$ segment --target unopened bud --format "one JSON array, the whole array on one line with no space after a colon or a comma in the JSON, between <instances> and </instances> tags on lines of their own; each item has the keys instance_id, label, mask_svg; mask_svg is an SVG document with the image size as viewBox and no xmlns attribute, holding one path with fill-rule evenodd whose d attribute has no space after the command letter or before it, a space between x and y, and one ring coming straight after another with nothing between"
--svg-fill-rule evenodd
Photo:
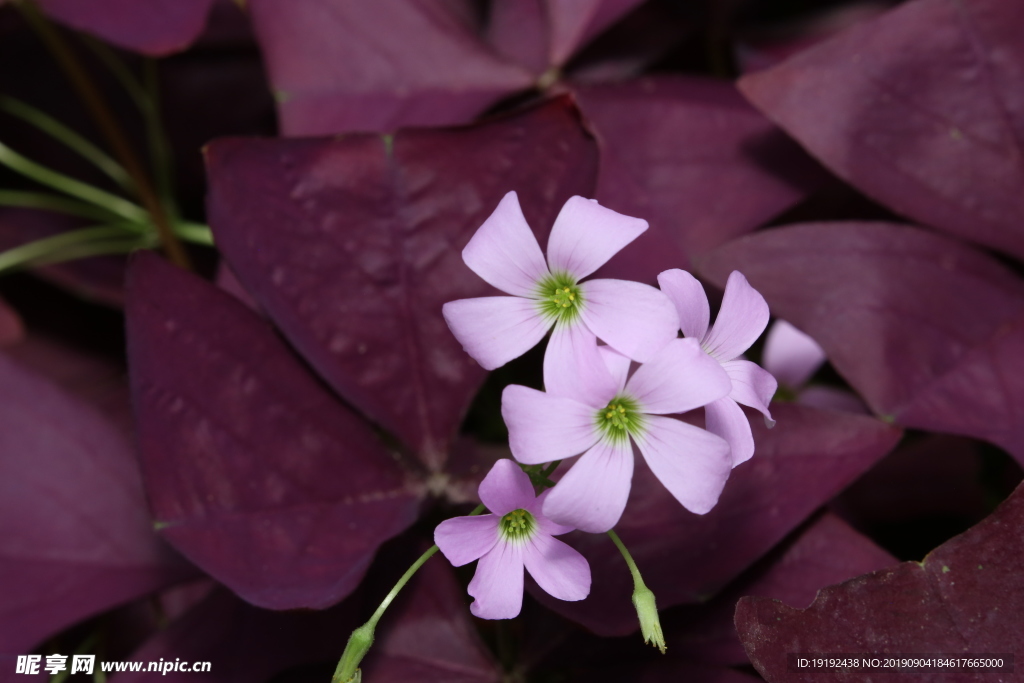
<instances>
[{"instance_id":1,"label":"unopened bud","mask_svg":"<svg viewBox=\"0 0 1024 683\"><path fill-rule=\"evenodd\" d=\"M641 627L642 635L645 642L658 648L663 655L666 651L666 646L657 610L655 597L652 591L643 585L639 585L633 592L632 601L637 611Z\"/></svg>"},{"instance_id":2,"label":"unopened bud","mask_svg":"<svg viewBox=\"0 0 1024 683\"><path fill-rule=\"evenodd\" d=\"M361 672L357 667L372 645L374 638L374 625L371 621L356 629L351 634L343 654L332 678L332 683L361 683Z\"/></svg>"}]
</instances>

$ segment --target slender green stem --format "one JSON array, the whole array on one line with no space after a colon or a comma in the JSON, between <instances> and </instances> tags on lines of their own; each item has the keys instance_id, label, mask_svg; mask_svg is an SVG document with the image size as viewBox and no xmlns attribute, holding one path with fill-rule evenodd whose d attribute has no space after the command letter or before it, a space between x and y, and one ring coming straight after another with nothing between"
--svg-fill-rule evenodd
<instances>
[{"instance_id":1,"label":"slender green stem","mask_svg":"<svg viewBox=\"0 0 1024 683\"><path fill-rule=\"evenodd\" d=\"M332 679L332 683L347 683L357 679L358 666L373 642L375 627L386 610L401 590L424 563L440 550L437 545L433 545L418 558L401 577L367 622L353 631L339 661ZM471 512L470 516L478 515L485 511L486 507L482 503Z\"/></svg>"},{"instance_id":2,"label":"slender green stem","mask_svg":"<svg viewBox=\"0 0 1024 683\"><path fill-rule=\"evenodd\" d=\"M59 121L38 109L12 97L0 95L0 109L38 128L80 155L98 168L124 189L133 191L134 187L128 174L122 166L95 145L79 134Z\"/></svg>"},{"instance_id":3,"label":"slender green stem","mask_svg":"<svg viewBox=\"0 0 1024 683\"><path fill-rule=\"evenodd\" d=\"M119 253L152 241L152 237L142 234L129 232L122 225L105 225L71 231L27 243L0 253L0 273L24 267L42 265L87 256L109 253Z\"/></svg>"},{"instance_id":4,"label":"slender green stem","mask_svg":"<svg viewBox=\"0 0 1024 683\"><path fill-rule=\"evenodd\" d=\"M624 558L633 578L635 587L645 587L639 570L629 552L615 531L611 529L607 531L607 533Z\"/></svg>"},{"instance_id":5,"label":"slender green stem","mask_svg":"<svg viewBox=\"0 0 1024 683\"><path fill-rule=\"evenodd\" d=\"M149 216L143 208L123 198L59 173L30 160L14 151L0 142L0 163L17 172L31 179L102 208L118 216L137 222L149 221Z\"/></svg>"},{"instance_id":6,"label":"slender green stem","mask_svg":"<svg viewBox=\"0 0 1024 683\"><path fill-rule=\"evenodd\" d=\"M560 459L549 464L548 467L541 472L541 476L546 480L555 471L562 461Z\"/></svg>"},{"instance_id":7,"label":"slender green stem","mask_svg":"<svg viewBox=\"0 0 1024 683\"><path fill-rule=\"evenodd\" d=\"M171 262L187 269L190 265L187 253L173 231L166 207L161 202L136 154L101 93L59 30L53 26L32 0L23 0L15 5L49 50L67 77L109 144L115 156L133 180L140 202L148 214L160 238L160 243Z\"/></svg>"},{"instance_id":8,"label":"slender green stem","mask_svg":"<svg viewBox=\"0 0 1024 683\"><path fill-rule=\"evenodd\" d=\"M208 225L186 221L178 221L173 226L174 230L178 237L186 241L207 246L214 246L213 235Z\"/></svg>"},{"instance_id":9,"label":"slender green stem","mask_svg":"<svg viewBox=\"0 0 1024 683\"><path fill-rule=\"evenodd\" d=\"M174 199L173 176L173 160L169 143L165 134L160 109L160 100L157 62L153 59L147 59L144 64L144 86L147 97L148 107L142 110L156 189L172 218L176 217L178 210Z\"/></svg>"},{"instance_id":10,"label":"slender green stem","mask_svg":"<svg viewBox=\"0 0 1024 683\"><path fill-rule=\"evenodd\" d=\"M103 208L81 202L71 198L39 192L14 190L0 190L0 205L6 206L46 210L102 221L108 221L119 218L119 216Z\"/></svg>"}]
</instances>

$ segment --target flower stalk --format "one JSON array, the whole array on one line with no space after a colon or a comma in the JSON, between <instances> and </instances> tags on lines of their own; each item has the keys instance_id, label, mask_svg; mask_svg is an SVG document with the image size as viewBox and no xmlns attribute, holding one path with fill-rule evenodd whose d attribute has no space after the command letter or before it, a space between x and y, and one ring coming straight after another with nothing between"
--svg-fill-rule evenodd
<instances>
[{"instance_id":1,"label":"flower stalk","mask_svg":"<svg viewBox=\"0 0 1024 683\"><path fill-rule=\"evenodd\" d=\"M634 591L632 595L632 601L637 612L641 627L641 631L645 642L654 646L664 655L667 649L658 614L655 597L652 591L646 587L639 570L629 552L614 530L608 530L607 534L622 554L634 580Z\"/></svg>"}]
</instances>

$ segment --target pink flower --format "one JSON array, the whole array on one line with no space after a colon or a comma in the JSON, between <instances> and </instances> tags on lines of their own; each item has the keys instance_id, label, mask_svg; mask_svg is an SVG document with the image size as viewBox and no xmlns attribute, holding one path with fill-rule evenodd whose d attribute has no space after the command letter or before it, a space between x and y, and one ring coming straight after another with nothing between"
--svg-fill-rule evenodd
<instances>
[{"instance_id":1,"label":"pink flower","mask_svg":"<svg viewBox=\"0 0 1024 683\"><path fill-rule=\"evenodd\" d=\"M676 335L675 313L670 301L657 289L635 282L601 279L580 282L648 228L645 220L624 216L579 196L568 199L557 217L548 240L547 263L523 215L515 192L509 192L463 250L464 261L475 273L495 287L511 295L458 300L445 304L442 311L450 328L470 356L486 369L495 369L531 349L554 327L544 362L555 390L561 390L567 380L562 371L573 363L599 364L595 351L595 335L626 356L643 362ZM595 377L594 373L583 372L580 376Z\"/></svg>"},{"instance_id":2,"label":"pink flower","mask_svg":"<svg viewBox=\"0 0 1024 683\"><path fill-rule=\"evenodd\" d=\"M869 412L859 397L847 390L823 385L804 386L827 359L825 352L815 340L784 320L778 319L770 328L766 336L762 357L764 368L777 379L782 390L798 403L818 408L865 414Z\"/></svg>"},{"instance_id":3,"label":"pink flower","mask_svg":"<svg viewBox=\"0 0 1024 683\"><path fill-rule=\"evenodd\" d=\"M591 388L602 383L577 382L566 396L515 385L506 386L502 399L502 413L509 430L510 447L516 459L528 465L549 462L584 453L551 491L543 505L543 514L556 521L589 532L605 532L617 523L625 507L630 488L633 469L632 439L656 476L684 507L702 515L715 505L732 468L728 444L714 434L664 415L685 412L726 396L732 385L724 370L701 350L695 340L678 339L671 341L629 377L630 359L605 346L598 349L613 380L609 388L598 391Z\"/></svg>"},{"instance_id":4,"label":"pink flower","mask_svg":"<svg viewBox=\"0 0 1024 683\"><path fill-rule=\"evenodd\" d=\"M658 277L659 285L675 305L684 337L699 340L701 348L712 358L719 362L731 380L731 389L728 395L705 406L705 421L707 430L724 438L730 445L733 466L749 460L754 452L754 443L749 423L738 403L761 411L769 428L775 424L767 407L777 388L777 382L771 374L752 362L738 358L763 332L769 320L769 308L763 297L752 288L741 273L733 270L728 279L721 308L714 326L709 329L710 307L702 285L686 271L674 269L661 273Z\"/></svg>"},{"instance_id":5,"label":"pink flower","mask_svg":"<svg viewBox=\"0 0 1024 683\"><path fill-rule=\"evenodd\" d=\"M536 497L528 475L511 460L504 459L496 462L479 487L480 499L493 514L452 518L441 523L435 530L435 542L448 560L457 567L479 559L476 572L468 587L468 593L476 599L469 607L474 615L487 619L503 619L515 617L521 610L525 568L544 591L561 600L576 601L586 598L590 591L591 573L586 559L574 549L552 536L572 531L572 527L558 525L548 519L541 510L545 498L553 489Z\"/></svg>"}]
</instances>

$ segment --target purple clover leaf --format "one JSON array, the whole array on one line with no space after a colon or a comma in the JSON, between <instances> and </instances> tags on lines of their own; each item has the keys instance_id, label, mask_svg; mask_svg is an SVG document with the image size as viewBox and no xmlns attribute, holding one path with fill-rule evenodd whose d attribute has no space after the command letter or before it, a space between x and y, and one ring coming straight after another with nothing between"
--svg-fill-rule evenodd
<instances>
[{"instance_id":1,"label":"purple clover leaf","mask_svg":"<svg viewBox=\"0 0 1024 683\"><path fill-rule=\"evenodd\" d=\"M438 526L434 534L435 541L443 554L456 567L479 559L476 573L468 588L469 594L477 599L469 606L473 614L484 619L508 619L518 615L522 608L524 568L544 591L559 600L576 601L586 598L590 591L591 575L587 562L575 549L552 537L570 532L573 528L554 523L543 513L543 504L551 491L536 495L528 475L511 460L503 459L496 463L481 483L478 494L492 514L447 519Z\"/></svg>"}]
</instances>

